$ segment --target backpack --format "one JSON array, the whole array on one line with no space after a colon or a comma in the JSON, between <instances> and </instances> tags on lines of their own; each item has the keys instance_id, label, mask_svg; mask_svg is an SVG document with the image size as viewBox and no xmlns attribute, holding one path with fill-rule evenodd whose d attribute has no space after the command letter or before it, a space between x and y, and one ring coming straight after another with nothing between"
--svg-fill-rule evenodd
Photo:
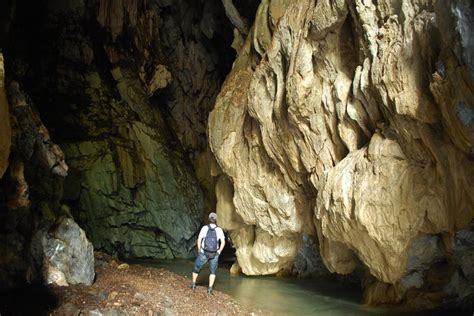
<instances>
[{"instance_id":1,"label":"backpack","mask_svg":"<svg viewBox=\"0 0 474 316\"><path fill-rule=\"evenodd\" d=\"M214 258L216 254L219 247L218 242L216 231L217 226L214 228L211 227L211 225L206 225L208 226L208 230L205 238L204 239L204 244L203 248L205 253L208 258Z\"/></svg>"}]
</instances>

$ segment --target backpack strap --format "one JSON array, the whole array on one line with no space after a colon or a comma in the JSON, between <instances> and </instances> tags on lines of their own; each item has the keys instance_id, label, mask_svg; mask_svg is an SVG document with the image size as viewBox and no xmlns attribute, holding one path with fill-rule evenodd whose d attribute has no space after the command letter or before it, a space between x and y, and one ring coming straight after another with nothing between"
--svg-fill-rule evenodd
<instances>
[{"instance_id":1,"label":"backpack strap","mask_svg":"<svg viewBox=\"0 0 474 316\"><path fill-rule=\"evenodd\" d=\"M209 229L216 230L217 226L216 224L216 227L212 228L211 225L211 224L206 225L208 226L208 231Z\"/></svg>"}]
</instances>

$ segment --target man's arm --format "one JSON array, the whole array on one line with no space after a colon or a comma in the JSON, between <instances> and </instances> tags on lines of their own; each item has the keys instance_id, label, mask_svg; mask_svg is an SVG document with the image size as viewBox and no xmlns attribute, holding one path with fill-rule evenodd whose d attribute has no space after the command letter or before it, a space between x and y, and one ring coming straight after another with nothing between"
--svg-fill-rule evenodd
<instances>
[{"instance_id":1,"label":"man's arm","mask_svg":"<svg viewBox=\"0 0 474 316\"><path fill-rule=\"evenodd\" d=\"M225 244L225 237L222 231L222 234L224 237L221 236L219 240L220 240L220 246L218 250L218 251L219 256L222 252L224 248Z\"/></svg>"},{"instance_id":2,"label":"man's arm","mask_svg":"<svg viewBox=\"0 0 474 316\"><path fill-rule=\"evenodd\" d=\"M198 255L201 251L201 247L202 241L203 238L201 237L197 239L197 245Z\"/></svg>"},{"instance_id":3,"label":"man's arm","mask_svg":"<svg viewBox=\"0 0 474 316\"><path fill-rule=\"evenodd\" d=\"M196 244L198 252L198 254L201 253L202 240L205 238L207 230L207 226L203 226L200 231L197 239Z\"/></svg>"}]
</instances>

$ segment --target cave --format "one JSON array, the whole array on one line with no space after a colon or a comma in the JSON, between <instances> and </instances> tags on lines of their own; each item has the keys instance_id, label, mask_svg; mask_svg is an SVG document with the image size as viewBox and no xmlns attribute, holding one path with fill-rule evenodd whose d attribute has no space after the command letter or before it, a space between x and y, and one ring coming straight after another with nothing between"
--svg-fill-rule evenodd
<instances>
[{"instance_id":1,"label":"cave","mask_svg":"<svg viewBox=\"0 0 474 316\"><path fill-rule=\"evenodd\" d=\"M472 312L474 299L474 91L473 4L465 0L366 1L214 0L5 0L0 3L0 253L0 289L9 299L0 302L0 314L11 312L18 292L42 298L38 308L47 312L55 300L47 287L97 284L96 261L113 260L124 262L195 259L197 234L214 211L227 239L224 261L231 261L230 273L247 276L288 276L357 284L365 304L372 306L387 305L412 310L460 308Z\"/></svg>"}]
</instances>

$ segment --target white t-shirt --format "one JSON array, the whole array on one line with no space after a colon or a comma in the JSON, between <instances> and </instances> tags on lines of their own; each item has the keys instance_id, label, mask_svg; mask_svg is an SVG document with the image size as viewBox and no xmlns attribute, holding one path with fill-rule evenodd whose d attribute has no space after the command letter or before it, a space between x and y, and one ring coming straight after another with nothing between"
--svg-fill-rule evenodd
<instances>
[{"instance_id":1,"label":"white t-shirt","mask_svg":"<svg viewBox=\"0 0 474 316\"><path fill-rule=\"evenodd\" d=\"M211 227L216 228L216 236L219 241L220 239L222 243L225 239L224 233L222 229L222 228L216 226L218 225L215 224L209 224ZM202 238L202 243L203 243L208 231L208 225L206 225L202 227L198 236L198 240L200 238ZM203 244L201 244L201 251L203 251L203 247L202 249Z\"/></svg>"}]
</instances>

